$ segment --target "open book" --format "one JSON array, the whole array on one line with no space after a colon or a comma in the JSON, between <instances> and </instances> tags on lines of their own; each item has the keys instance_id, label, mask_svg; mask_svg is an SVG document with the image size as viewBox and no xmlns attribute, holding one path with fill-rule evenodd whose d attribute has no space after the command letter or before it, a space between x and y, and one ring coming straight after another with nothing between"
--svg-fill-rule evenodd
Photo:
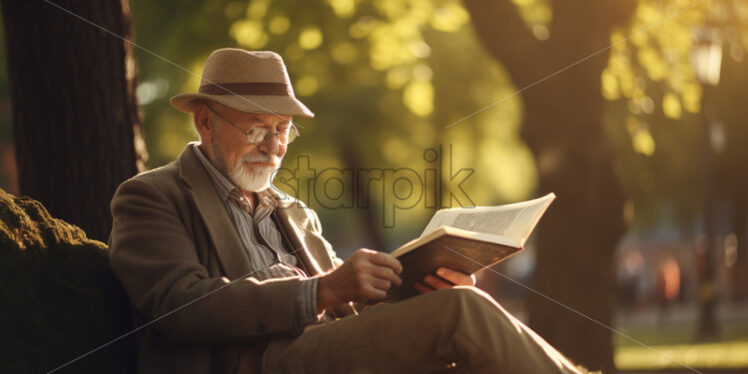
<instances>
[{"instance_id":1,"label":"open book","mask_svg":"<svg viewBox=\"0 0 748 374\"><path fill-rule=\"evenodd\" d=\"M409 242L390 253L403 264L402 278L403 284L390 290L387 300L393 301L419 295L413 284L422 280L426 274L435 274L438 267L445 267L471 274L494 265L521 250L543 214L555 198L555 194L551 193L536 199L507 205L488 207L470 207L443 209L436 212L420 237Z\"/></svg>"}]
</instances>

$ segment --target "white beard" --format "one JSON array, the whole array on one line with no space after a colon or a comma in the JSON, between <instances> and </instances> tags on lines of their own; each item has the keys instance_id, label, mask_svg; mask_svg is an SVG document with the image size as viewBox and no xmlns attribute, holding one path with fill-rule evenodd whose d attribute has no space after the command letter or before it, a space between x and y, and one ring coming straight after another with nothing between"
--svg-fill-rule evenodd
<instances>
[{"instance_id":1,"label":"white beard","mask_svg":"<svg viewBox=\"0 0 748 374\"><path fill-rule=\"evenodd\" d=\"M235 163L234 167L227 171L229 178L236 186L245 191L258 192L264 190L269 187L275 174L275 170L279 168L280 164L280 160L278 157L260 153L252 153L244 156ZM272 162L272 166L252 166L251 171L244 165L250 162Z\"/></svg>"},{"instance_id":2,"label":"white beard","mask_svg":"<svg viewBox=\"0 0 748 374\"><path fill-rule=\"evenodd\" d=\"M269 187L275 175L275 172L280 166L281 159L274 155L269 155L262 153L250 153L237 160L233 167L229 168L223 161L216 158L218 154L213 144L209 144L208 150L218 162L217 163L225 174L233 184L242 190L253 192L259 192ZM272 162L271 166L253 166L249 169L244 165L250 162Z\"/></svg>"},{"instance_id":3,"label":"white beard","mask_svg":"<svg viewBox=\"0 0 748 374\"><path fill-rule=\"evenodd\" d=\"M252 167L252 171L248 171L244 164L243 159L238 161L232 169L228 173L229 178L236 186L245 191L258 192L264 190L269 187L274 176L274 172L277 168L274 166L256 166Z\"/></svg>"}]
</instances>

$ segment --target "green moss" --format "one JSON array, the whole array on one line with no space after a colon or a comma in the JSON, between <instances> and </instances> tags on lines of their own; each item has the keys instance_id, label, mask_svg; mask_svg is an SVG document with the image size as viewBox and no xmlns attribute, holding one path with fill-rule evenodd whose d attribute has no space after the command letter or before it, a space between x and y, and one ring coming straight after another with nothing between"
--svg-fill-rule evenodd
<instances>
[{"instance_id":1,"label":"green moss","mask_svg":"<svg viewBox=\"0 0 748 374\"><path fill-rule=\"evenodd\" d=\"M129 301L108 267L107 246L103 243L89 239L81 229L51 216L39 202L26 198L17 198L0 190L0 372L48 372L130 331L132 327ZM57 372L133 372L135 362L134 343L131 335L89 355L63 368Z\"/></svg>"}]
</instances>

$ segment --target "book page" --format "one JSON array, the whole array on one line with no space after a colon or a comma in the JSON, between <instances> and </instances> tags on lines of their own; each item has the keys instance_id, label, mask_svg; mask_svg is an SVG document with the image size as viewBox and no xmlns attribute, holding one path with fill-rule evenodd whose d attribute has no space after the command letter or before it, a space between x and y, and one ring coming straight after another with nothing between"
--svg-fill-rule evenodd
<instances>
[{"instance_id":1,"label":"book page","mask_svg":"<svg viewBox=\"0 0 748 374\"><path fill-rule=\"evenodd\" d=\"M421 236L424 236L442 226L447 226L469 231L502 236L523 245L539 220L552 201L556 198L552 193L543 197L529 201L493 207L472 207L445 209L440 210L434 215Z\"/></svg>"},{"instance_id":2,"label":"book page","mask_svg":"<svg viewBox=\"0 0 748 374\"><path fill-rule=\"evenodd\" d=\"M484 233L464 230L448 226L441 226L427 234L423 235L404 244L390 253L392 256L397 257L443 236L449 236L502 245L513 248L518 248L521 246L519 242L514 241L505 237Z\"/></svg>"}]
</instances>

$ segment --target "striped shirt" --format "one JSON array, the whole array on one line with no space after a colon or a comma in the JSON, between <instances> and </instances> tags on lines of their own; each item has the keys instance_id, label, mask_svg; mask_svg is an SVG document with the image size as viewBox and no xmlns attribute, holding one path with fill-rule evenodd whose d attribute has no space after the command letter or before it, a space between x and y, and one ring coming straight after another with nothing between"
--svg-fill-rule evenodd
<instances>
[{"instance_id":1,"label":"striped shirt","mask_svg":"<svg viewBox=\"0 0 748 374\"><path fill-rule=\"evenodd\" d=\"M252 271L251 276L261 281L266 279L299 276L304 279L309 277L298 267L298 259L284 244L282 235L269 213L275 209L274 201L259 199L259 204L253 212L251 208L247 210L241 206L249 207L240 199L246 199L238 188L223 175L207 158L200 149L197 143L193 143L194 151L198 158L209 174L219 196L224 203L228 214L232 221L248 257ZM300 328L318 321L316 297L317 289L317 278L310 278L301 280L301 286L296 298L296 326Z\"/></svg>"}]
</instances>

